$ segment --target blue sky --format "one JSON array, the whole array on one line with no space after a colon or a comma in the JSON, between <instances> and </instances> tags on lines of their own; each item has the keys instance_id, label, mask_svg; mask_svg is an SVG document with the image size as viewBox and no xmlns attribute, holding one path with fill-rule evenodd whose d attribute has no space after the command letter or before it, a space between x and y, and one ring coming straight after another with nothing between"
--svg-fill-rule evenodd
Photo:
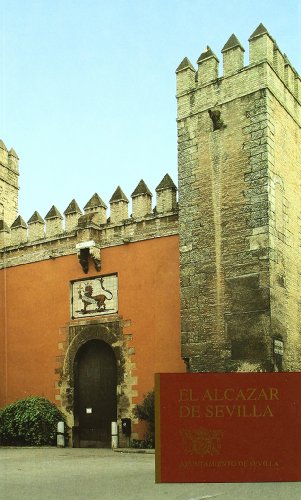
<instances>
[{"instance_id":1,"label":"blue sky","mask_svg":"<svg viewBox=\"0 0 301 500\"><path fill-rule=\"evenodd\" d=\"M129 198L142 177L153 192L167 171L177 181L175 70L185 55L194 63L208 44L222 61L220 51L231 34L235 33L246 50L244 63L248 64L248 38L260 22L264 24L282 51L286 53L294 67L301 74L301 0L210 0L20 0L0 0L0 136L8 148L14 147L20 158L20 183L19 212L27 222L35 209L44 217L54 203L62 213L74 197L82 208L97 191L107 205L118 183Z\"/></svg>"}]
</instances>

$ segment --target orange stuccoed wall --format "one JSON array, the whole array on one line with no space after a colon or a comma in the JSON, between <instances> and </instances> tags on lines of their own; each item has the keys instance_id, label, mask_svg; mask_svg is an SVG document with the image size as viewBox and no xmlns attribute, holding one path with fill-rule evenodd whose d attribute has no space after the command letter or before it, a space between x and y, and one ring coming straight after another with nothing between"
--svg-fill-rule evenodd
<instances>
[{"instance_id":1,"label":"orange stuccoed wall","mask_svg":"<svg viewBox=\"0 0 301 500\"><path fill-rule=\"evenodd\" d=\"M128 325L123 331L132 334L131 345L134 349L133 358L136 367L134 375L137 379L137 402L154 386L154 372L184 372L185 367L180 354L180 320L178 236L169 236L112 247L101 250L101 270L98 274L92 265L88 273L84 275L76 255L66 256L0 270L0 325L1 329L0 350L0 374L1 378L0 407L13 401L31 395L42 395L58 404L56 384L58 377L56 373L57 361L62 354L59 345L61 338L60 330L72 322L70 315L70 281L84 278L118 272L118 313Z\"/></svg>"}]
</instances>

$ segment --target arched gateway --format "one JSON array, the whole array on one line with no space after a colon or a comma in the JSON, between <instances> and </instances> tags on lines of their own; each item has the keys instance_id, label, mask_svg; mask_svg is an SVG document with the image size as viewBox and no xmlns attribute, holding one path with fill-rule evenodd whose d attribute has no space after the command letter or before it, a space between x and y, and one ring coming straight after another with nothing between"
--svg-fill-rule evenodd
<instances>
[{"instance_id":1,"label":"arched gateway","mask_svg":"<svg viewBox=\"0 0 301 500\"><path fill-rule=\"evenodd\" d=\"M78 445L81 447L109 447L111 438L111 422L117 420L117 402L116 397L117 375L117 367L116 358L112 348L105 341L94 339L87 342L79 348L74 360L74 413L75 421L78 427Z\"/></svg>"}]
</instances>

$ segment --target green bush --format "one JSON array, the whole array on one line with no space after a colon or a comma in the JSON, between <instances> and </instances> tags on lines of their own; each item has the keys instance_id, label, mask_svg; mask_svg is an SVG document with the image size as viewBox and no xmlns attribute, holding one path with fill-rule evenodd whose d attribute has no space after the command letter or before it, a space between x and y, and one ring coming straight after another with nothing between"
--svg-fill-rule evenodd
<instances>
[{"instance_id":1,"label":"green bush","mask_svg":"<svg viewBox=\"0 0 301 500\"><path fill-rule=\"evenodd\" d=\"M0 410L0 445L30 446L55 445L56 440L57 422L62 421L66 424L65 418L59 409L52 403L43 397L35 396L31 396L15 402L5 407Z\"/></svg>"},{"instance_id":2,"label":"green bush","mask_svg":"<svg viewBox=\"0 0 301 500\"><path fill-rule=\"evenodd\" d=\"M141 404L137 404L134 409L134 414L139 420L144 421L148 424L148 429L146 435L144 436L144 440L132 440L132 447L139 448L155 448L155 394L153 389L145 395L143 400Z\"/></svg>"},{"instance_id":3,"label":"green bush","mask_svg":"<svg viewBox=\"0 0 301 500\"><path fill-rule=\"evenodd\" d=\"M132 448L139 449L144 449L142 450L149 449L154 449L154 438L147 434L143 440L137 439L133 439L130 444L131 449Z\"/></svg>"}]
</instances>

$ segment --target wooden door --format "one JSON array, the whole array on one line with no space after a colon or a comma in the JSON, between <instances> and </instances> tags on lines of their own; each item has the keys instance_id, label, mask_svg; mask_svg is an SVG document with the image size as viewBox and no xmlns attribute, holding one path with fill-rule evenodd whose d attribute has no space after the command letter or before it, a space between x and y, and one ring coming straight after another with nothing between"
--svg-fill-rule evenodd
<instances>
[{"instance_id":1,"label":"wooden door","mask_svg":"<svg viewBox=\"0 0 301 500\"><path fill-rule=\"evenodd\" d=\"M117 411L116 404L116 381L117 375L115 355L111 347L103 341L95 340L89 341L80 348L75 359L75 408L76 418L79 428L79 445L82 447L110 447L111 441L111 422L116 420Z\"/></svg>"}]
</instances>

